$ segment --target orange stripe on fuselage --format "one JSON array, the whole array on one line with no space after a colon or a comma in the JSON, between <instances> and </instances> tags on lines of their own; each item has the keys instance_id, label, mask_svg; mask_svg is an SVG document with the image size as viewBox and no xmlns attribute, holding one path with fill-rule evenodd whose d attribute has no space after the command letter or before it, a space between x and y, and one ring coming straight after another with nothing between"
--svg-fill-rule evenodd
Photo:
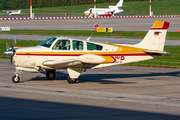
<instances>
[{"instance_id":1,"label":"orange stripe on fuselage","mask_svg":"<svg viewBox=\"0 0 180 120\"><path fill-rule=\"evenodd\" d=\"M108 51L110 50L106 51L96 51L98 50L94 51L79 51L75 50L71 51L65 50L57 50L57 53L54 49L53 52L27 52L29 51L25 52L18 52L18 51L15 53L20 54L53 54L51 55L56 54L72 54L70 55L75 54L73 55L80 54L126 54L133 53L131 54L138 53L145 53L142 51L146 49L135 48L126 46L115 45L109 44L112 46L118 47L117 51Z\"/></svg>"}]
</instances>

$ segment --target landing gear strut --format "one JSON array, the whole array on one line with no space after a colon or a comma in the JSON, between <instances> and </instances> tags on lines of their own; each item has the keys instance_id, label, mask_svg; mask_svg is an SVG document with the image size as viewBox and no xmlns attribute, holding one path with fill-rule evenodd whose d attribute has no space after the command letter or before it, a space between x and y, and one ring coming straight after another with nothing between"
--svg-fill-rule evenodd
<instances>
[{"instance_id":1,"label":"landing gear strut","mask_svg":"<svg viewBox=\"0 0 180 120\"><path fill-rule=\"evenodd\" d=\"M68 76L67 79L68 83L76 83L76 80L78 79L74 78L70 78L70 76Z\"/></svg>"},{"instance_id":2,"label":"landing gear strut","mask_svg":"<svg viewBox=\"0 0 180 120\"><path fill-rule=\"evenodd\" d=\"M20 79L19 74L21 74L21 71L17 70L16 71L14 74L16 74L12 77L12 81L15 83L19 83Z\"/></svg>"},{"instance_id":3,"label":"landing gear strut","mask_svg":"<svg viewBox=\"0 0 180 120\"><path fill-rule=\"evenodd\" d=\"M54 70L50 70L46 72L46 78L49 80L54 80L56 76L55 71Z\"/></svg>"}]
</instances>

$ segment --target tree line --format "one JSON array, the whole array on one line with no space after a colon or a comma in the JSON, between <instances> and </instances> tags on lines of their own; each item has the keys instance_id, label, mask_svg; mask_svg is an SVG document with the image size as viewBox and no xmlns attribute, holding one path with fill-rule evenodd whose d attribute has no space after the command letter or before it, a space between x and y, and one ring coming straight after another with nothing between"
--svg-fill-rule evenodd
<instances>
[{"instance_id":1,"label":"tree line","mask_svg":"<svg viewBox=\"0 0 180 120\"><path fill-rule=\"evenodd\" d=\"M32 4L33 8L39 8L50 7L65 6L82 5L90 4L94 4L94 0L32 0ZM30 4L30 0L0 0L0 10L6 10L21 9L25 9L29 8ZM120 0L96 0L97 5L99 3L116 3ZM124 0L124 2L137 1L150 1L148 0ZM154 1L163 1L161 0L151 0Z\"/></svg>"}]
</instances>

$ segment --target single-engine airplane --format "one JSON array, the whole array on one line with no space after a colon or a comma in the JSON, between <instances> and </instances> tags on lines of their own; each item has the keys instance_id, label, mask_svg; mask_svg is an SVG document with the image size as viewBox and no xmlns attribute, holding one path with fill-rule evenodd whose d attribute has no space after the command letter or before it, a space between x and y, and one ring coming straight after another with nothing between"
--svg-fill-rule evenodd
<instances>
[{"instance_id":1,"label":"single-engine airplane","mask_svg":"<svg viewBox=\"0 0 180 120\"><path fill-rule=\"evenodd\" d=\"M10 10L12 11L7 10L3 10L3 12L7 12L7 13L9 16L15 14L21 14L21 10Z\"/></svg>"},{"instance_id":2,"label":"single-engine airplane","mask_svg":"<svg viewBox=\"0 0 180 120\"><path fill-rule=\"evenodd\" d=\"M123 0L120 0L117 4L116 6L109 6L109 8L91 8L85 11L84 14L87 15L91 16L96 14L97 16L101 16L106 15L106 16L111 14L111 15L115 16L113 15L124 11L122 10L124 9L121 9L123 4Z\"/></svg>"},{"instance_id":3,"label":"single-engine airplane","mask_svg":"<svg viewBox=\"0 0 180 120\"><path fill-rule=\"evenodd\" d=\"M53 80L56 76L55 71L62 69L67 69L69 75L66 80L70 83L75 83L77 79L80 75L83 70L99 68L116 65L147 60L152 59L166 55L170 55L170 53L163 51L167 30L169 27L169 22L159 21L155 21L155 22L149 31L144 38L140 43L134 45L122 44L113 44L94 42L86 40L73 39L63 38L59 38L53 37L43 41L38 45L34 47L14 48L15 41L10 49L7 45L7 50L4 54L11 56L11 60L13 57L13 62L15 65L16 70L15 74L12 78L13 83L18 83L20 80L19 74L23 71L39 71L46 70L46 76L48 80Z\"/></svg>"}]
</instances>

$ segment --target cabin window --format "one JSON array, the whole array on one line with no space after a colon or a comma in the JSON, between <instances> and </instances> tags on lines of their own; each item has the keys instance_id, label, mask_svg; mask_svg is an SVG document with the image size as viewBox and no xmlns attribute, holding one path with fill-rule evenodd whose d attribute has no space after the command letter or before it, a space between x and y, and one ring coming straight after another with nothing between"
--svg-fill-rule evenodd
<instances>
[{"instance_id":1,"label":"cabin window","mask_svg":"<svg viewBox=\"0 0 180 120\"><path fill-rule=\"evenodd\" d=\"M56 39L57 38L54 37L47 39L40 43L39 46L43 46L49 48Z\"/></svg>"},{"instance_id":2,"label":"cabin window","mask_svg":"<svg viewBox=\"0 0 180 120\"><path fill-rule=\"evenodd\" d=\"M100 45L99 45L92 43L87 42L87 50L102 50L103 47Z\"/></svg>"},{"instance_id":3,"label":"cabin window","mask_svg":"<svg viewBox=\"0 0 180 120\"><path fill-rule=\"evenodd\" d=\"M52 49L55 50L70 50L71 45L70 44L70 40L64 40L60 39L62 40L58 40L55 44Z\"/></svg>"},{"instance_id":4,"label":"cabin window","mask_svg":"<svg viewBox=\"0 0 180 120\"><path fill-rule=\"evenodd\" d=\"M83 50L84 49L84 45L82 41L74 40L73 41L73 50Z\"/></svg>"}]
</instances>

